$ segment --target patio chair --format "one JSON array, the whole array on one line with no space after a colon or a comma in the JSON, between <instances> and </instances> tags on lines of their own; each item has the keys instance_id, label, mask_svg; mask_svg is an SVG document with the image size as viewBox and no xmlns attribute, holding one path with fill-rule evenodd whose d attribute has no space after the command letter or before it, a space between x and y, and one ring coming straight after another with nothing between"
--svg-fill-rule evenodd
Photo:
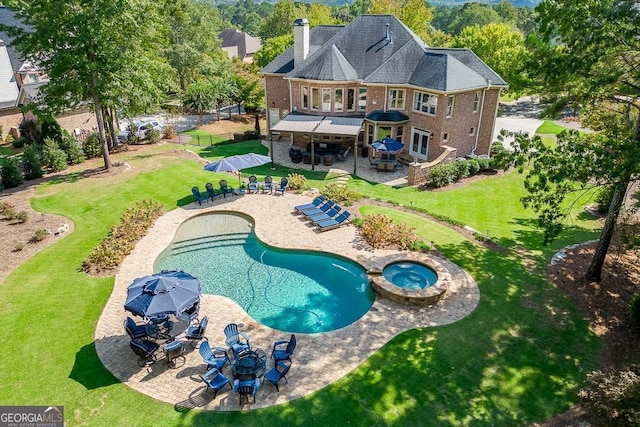
<instances>
[{"instance_id":1,"label":"patio chair","mask_svg":"<svg viewBox=\"0 0 640 427\"><path fill-rule=\"evenodd\" d=\"M220 372L216 369L211 369L203 375L200 375L200 377L207 386L206 392L211 388L214 392L213 400L215 399L219 391L227 385L232 388L230 381Z\"/></svg>"},{"instance_id":2,"label":"patio chair","mask_svg":"<svg viewBox=\"0 0 640 427\"><path fill-rule=\"evenodd\" d=\"M351 146L349 146L346 150L342 150L338 153L337 158L338 161L345 161L351 148Z\"/></svg>"},{"instance_id":3,"label":"patio chair","mask_svg":"<svg viewBox=\"0 0 640 427\"><path fill-rule=\"evenodd\" d=\"M255 403L255 398L260 386L260 381L257 377L249 380L245 380L235 379L233 386L234 391L239 395L240 403L241 406L244 400L247 403L251 403L248 398L251 396L253 400L253 403Z\"/></svg>"},{"instance_id":4,"label":"patio chair","mask_svg":"<svg viewBox=\"0 0 640 427\"><path fill-rule=\"evenodd\" d=\"M263 193L267 191L270 193L272 192L273 188L273 181L271 176L270 175L266 175L268 176L265 176L264 181L262 185L262 191Z\"/></svg>"},{"instance_id":5,"label":"patio chair","mask_svg":"<svg viewBox=\"0 0 640 427\"><path fill-rule=\"evenodd\" d=\"M181 367L186 362L184 342L181 340L176 340L163 345L163 352L167 360L168 367L172 369L178 367L176 360L182 360Z\"/></svg>"},{"instance_id":6,"label":"patio chair","mask_svg":"<svg viewBox=\"0 0 640 427\"><path fill-rule=\"evenodd\" d=\"M276 185L275 191L276 193L279 192L284 196L284 195L288 188L288 178L284 177L283 177L280 182L280 183Z\"/></svg>"},{"instance_id":7,"label":"patio chair","mask_svg":"<svg viewBox=\"0 0 640 427\"><path fill-rule=\"evenodd\" d=\"M257 194L259 190L258 182L257 179L255 175L250 175L249 180L248 187L247 187L249 194L253 193Z\"/></svg>"},{"instance_id":8,"label":"patio chair","mask_svg":"<svg viewBox=\"0 0 640 427\"><path fill-rule=\"evenodd\" d=\"M335 204L336 203L331 200L327 200L326 202L316 208L308 209L303 211L302 214L307 217L310 216L325 213L331 209Z\"/></svg>"},{"instance_id":9,"label":"patio chair","mask_svg":"<svg viewBox=\"0 0 640 427\"><path fill-rule=\"evenodd\" d=\"M200 206L202 203L202 201L206 201L208 200L208 196L205 196L201 194L199 189L197 186L193 186L191 190L195 200Z\"/></svg>"},{"instance_id":10,"label":"patio chair","mask_svg":"<svg viewBox=\"0 0 640 427\"><path fill-rule=\"evenodd\" d=\"M213 202L216 197L221 199L222 197L222 193L217 191L213 188L213 184L209 182L205 184L205 186L207 193L208 196Z\"/></svg>"},{"instance_id":11,"label":"patio chair","mask_svg":"<svg viewBox=\"0 0 640 427\"><path fill-rule=\"evenodd\" d=\"M156 359L155 352L159 347L157 343L147 340L143 340L135 339L130 341L129 346L138 357L138 366L142 367L150 365L155 363Z\"/></svg>"},{"instance_id":12,"label":"patio chair","mask_svg":"<svg viewBox=\"0 0 640 427\"><path fill-rule=\"evenodd\" d=\"M284 379L287 384L288 382L286 376L291 366L291 362L287 363L283 361L278 361L272 369L267 372L263 378L263 382L265 379L272 383L276 388L277 392L279 392L279 388L278 384L280 380Z\"/></svg>"},{"instance_id":13,"label":"patio chair","mask_svg":"<svg viewBox=\"0 0 640 427\"><path fill-rule=\"evenodd\" d=\"M273 346L271 355L274 360L276 364L280 361L285 360L291 362L291 357L295 350L297 343L296 336L292 334L289 341L284 340L275 342Z\"/></svg>"},{"instance_id":14,"label":"patio chair","mask_svg":"<svg viewBox=\"0 0 640 427\"><path fill-rule=\"evenodd\" d=\"M318 207L322 202L326 200L326 197L322 195L319 195L310 203L299 205L294 207L294 212L299 213L303 211L308 209L312 209Z\"/></svg>"},{"instance_id":15,"label":"patio chair","mask_svg":"<svg viewBox=\"0 0 640 427\"><path fill-rule=\"evenodd\" d=\"M341 206L340 206L336 204L330 209L325 213L318 214L309 216L306 216L306 219L308 219L314 224L315 224L320 221L331 219L335 219L335 218L341 210Z\"/></svg>"},{"instance_id":16,"label":"patio chair","mask_svg":"<svg viewBox=\"0 0 640 427\"><path fill-rule=\"evenodd\" d=\"M349 218L351 214L347 211L344 211L334 219L319 221L316 225L321 232L337 228L347 223Z\"/></svg>"},{"instance_id":17,"label":"patio chair","mask_svg":"<svg viewBox=\"0 0 640 427\"><path fill-rule=\"evenodd\" d=\"M220 180L219 183L220 190L223 197L226 198L227 193L228 194L233 195L234 193L234 189L230 186L228 185L226 180Z\"/></svg>"},{"instance_id":18,"label":"patio chair","mask_svg":"<svg viewBox=\"0 0 640 427\"><path fill-rule=\"evenodd\" d=\"M132 318L127 316L127 317L124 323L125 330L132 340L142 338L147 338L148 334L147 333L146 325L141 325L137 324Z\"/></svg>"},{"instance_id":19,"label":"patio chair","mask_svg":"<svg viewBox=\"0 0 640 427\"><path fill-rule=\"evenodd\" d=\"M221 372L224 366L229 360L227 353L225 348L219 347L214 347L212 348L207 340L205 340L200 344L199 353L210 370L214 368Z\"/></svg>"},{"instance_id":20,"label":"patio chair","mask_svg":"<svg viewBox=\"0 0 640 427\"><path fill-rule=\"evenodd\" d=\"M224 333L226 338L225 341L227 345L232 351L234 355L238 355L241 351L251 349L250 345L249 338L245 333L238 331L238 324L232 323L227 325L224 329Z\"/></svg>"},{"instance_id":21,"label":"patio chair","mask_svg":"<svg viewBox=\"0 0 640 427\"><path fill-rule=\"evenodd\" d=\"M189 327L186 332L185 339L189 340L194 348L197 346L197 342L203 339L206 339L205 334L208 323L208 318L206 315L197 325Z\"/></svg>"}]
</instances>

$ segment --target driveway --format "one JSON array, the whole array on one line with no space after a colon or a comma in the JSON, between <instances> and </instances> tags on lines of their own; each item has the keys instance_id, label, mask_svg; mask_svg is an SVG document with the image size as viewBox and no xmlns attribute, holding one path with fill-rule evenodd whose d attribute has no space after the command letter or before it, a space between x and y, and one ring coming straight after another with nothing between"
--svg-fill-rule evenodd
<instances>
[{"instance_id":1,"label":"driveway","mask_svg":"<svg viewBox=\"0 0 640 427\"><path fill-rule=\"evenodd\" d=\"M538 118L542 110L539 99L526 96L509 103L503 103L503 113L502 117L498 117L495 124L493 137L492 141L497 141L497 137L502 129L512 132L525 132L532 136L544 121ZM510 149L510 144L514 138L507 138L502 142L506 149Z\"/></svg>"}]
</instances>

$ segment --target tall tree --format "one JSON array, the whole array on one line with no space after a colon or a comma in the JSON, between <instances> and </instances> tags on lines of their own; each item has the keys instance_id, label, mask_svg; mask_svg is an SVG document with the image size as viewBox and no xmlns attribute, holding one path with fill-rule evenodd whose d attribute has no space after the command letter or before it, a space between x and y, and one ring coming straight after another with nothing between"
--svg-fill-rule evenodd
<instances>
[{"instance_id":1,"label":"tall tree","mask_svg":"<svg viewBox=\"0 0 640 427\"><path fill-rule=\"evenodd\" d=\"M538 7L540 34L531 45L534 54L530 63L530 76L537 77L542 94L556 97L560 105L569 99L583 106L586 110L587 123L598 132L593 136L572 134L560 140L559 149L549 155L547 166L550 175L542 175L537 187L545 194L542 209L550 213L546 220L552 236L557 232L552 229L562 217L554 206L569 191L559 191L554 187L567 188L566 178L580 182L589 182L608 186L613 195L595 253L586 274L588 280L600 282L603 265L628 185L640 172L640 36L640 11L635 0L544 0ZM535 158L538 154L530 152L529 156Z\"/></svg>"},{"instance_id":2,"label":"tall tree","mask_svg":"<svg viewBox=\"0 0 640 427\"><path fill-rule=\"evenodd\" d=\"M449 32L454 35L459 35L465 27L476 25L483 26L492 23L498 23L502 21L500 15L487 4L475 2L464 3L464 5L454 16L449 26L445 31Z\"/></svg>"},{"instance_id":3,"label":"tall tree","mask_svg":"<svg viewBox=\"0 0 640 427\"><path fill-rule=\"evenodd\" d=\"M83 105L91 105L96 116L105 167L110 170L111 166L103 116L103 107L122 105L130 109L142 109L158 101L166 85L166 69L157 54L162 24L155 2L148 0L70 0L62 2L55 0L24 1L13 0L5 3L13 9L30 31L14 27L6 30L15 36L14 45L26 58L39 65L50 76L50 81L41 88L42 100L41 106L53 114Z\"/></svg>"},{"instance_id":4,"label":"tall tree","mask_svg":"<svg viewBox=\"0 0 640 427\"><path fill-rule=\"evenodd\" d=\"M282 0L276 4L272 12L263 22L259 31L259 36L264 40L274 37L286 35L292 33L293 24L297 16L298 11L292 0Z\"/></svg>"},{"instance_id":5,"label":"tall tree","mask_svg":"<svg viewBox=\"0 0 640 427\"><path fill-rule=\"evenodd\" d=\"M433 8L429 7L424 0L371 0L371 4L368 13L377 14L393 14L399 19L417 35L423 39L426 39L430 23L433 17Z\"/></svg>"},{"instance_id":6,"label":"tall tree","mask_svg":"<svg viewBox=\"0 0 640 427\"><path fill-rule=\"evenodd\" d=\"M254 56L255 64L260 67L264 67L279 55L285 51L289 46L293 45L293 34L288 34L283 36L273 37L265 40L262 46Z\"/></svg>"},{"instance_id":7,"label":"tall tree","mask_svg":"<svg viewBox=\"0 0 640 427\"><path fill-rule=\"evenodd\" d=\"M477 25L466 27L456 39L454 47L469 48L510 84L510 91L517 91L523 89L526 85L525 74L522 70L526 57L526 50L523 35L506 24L498 24L492 23L481 27Z\"/></svg>"}]
</instances>

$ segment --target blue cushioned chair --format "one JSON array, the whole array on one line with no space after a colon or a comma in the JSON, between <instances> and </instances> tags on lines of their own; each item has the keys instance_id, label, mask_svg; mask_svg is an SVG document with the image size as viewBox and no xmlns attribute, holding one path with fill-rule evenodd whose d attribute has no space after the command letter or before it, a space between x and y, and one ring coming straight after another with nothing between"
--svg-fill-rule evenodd
<instances>
[{"instance_id":1,"label":"blue cushioned chair","mask_svg":"<svg viewBox=\"0 0 640 427\"><path fill-rule=\"evenodd\" d=\"M209 370L210 369L214 368L221 372L224 366L229 360L227 353L225 348L219 347L211 347L208 341L205 340L200 344L199 353L202 356L203 360L207 365Z\"/></svg>"},{"instance_id":2,"label":"blue cushioned chair","mask_svg":"<svg viewBox=\"0 0 640 427\"><path fill-rule=\"evenodd\" d=\"M345 210L339 215L334 219L329 219L320 221L315 224L321 232L340 227L341 226L348 222L348 218L350 217L351 213Z\"/></svg>"},{"instance_id":3,"label":"blue cushioned chair","mask_svg":"<svg viewBox=\"0 0 640 427\"><path fill-rule=\"evenodd\" d=\"M330 209L325 213L316 214L314 215L306 216L306 219L309 219L312 223L316 224L318 222L323 220L334 219L341 210L341 206L340 206L336 204Z\"/></svg>"},{"instance_id":4,"label":"blue cushioned chair","mask_svg":"<svg viewBox=\"0 0 640 427\"><path fill-rule=\"evenodd\" d=\"M288 187L288 178L284 177L283 177L280 182L280 183L276 185L275 192L280 192L283 196L286 191L287 191Z\"/></svg>"},{"instance_id":5,"label":"blue cushioned chair","mask_svg":"<svg viewBox=\"0 0 640 427\"><path fill-rule=\"evenodd\" d=\"M321 205L315 208L309 209L302 211L302 214L307 217L310 216L325 213L335 205L336 204L332 200L328 200Z\"/></svg>"},{"instance_id":6,"label":"blue cushioned chair","mask_svg":"<svg viewBox=\"0 0 640 427\"><path fill-rule=\"evenodd\" d=\"M249 338L245 333L239 331L237 324L231 323L224 328L224 332L226 339L225 341L228 347L232 350L234 355L236 355L244 350L251 349L250 345Z\"/></svg>"},{"instance_id":7,"label":"blue cushioned chair","mask_svg":"<svg viewBox=\"0 0 640 427\"><path fill-rule=\"evenodd\" d=\"M278 382L283 379L288 383L286 376L291 366L291 362L287 363L284 361L278 361L272 369L265 374L264 378L270 382L275 386L277 391L279 392Z\"/></svg>"},{"instance_id":8,"label":"blue cushioned chair","mask_svg":"<svg viewBox=\"0 0 640 427\"><path fill-rule=\"evenodd\" d=\"M142 338L146 338L148 334L147 333L146 326L137 324L131 317L127 317L124 323L125 330L132 340Z\"/></svg>"},{"instance_id":9,"label":"blue cushioned chair","mask_svg":"<svg viewBox=\"0 0 640 427\"><path fill-rule=\"evenodd\" d=\"M185 338L189 340L192 344L194 348L197 346L197 342L203 339L206 339L205 334L208 323L208 316L204 316L198 325L189 327L186 332Z\"/></svg>"},{"instance_id":10,"label":"blue cushioned chair","mask_svg":"<svg viewBox=\"0 0 640 427\"><path fill-rule=\"evenodd\" d=\"M326 200L326 197L322 195L319 195L310 203L305 204L296 206L294 207L294 211L298 213L300 213L304 211L304 210L317 208L320 204Z\"/></svg>"},{"instance_id":11,"label":"blue cushioned chair","mask_svg":"<svg viewBox=\"0 0 640 427\"><path fill-rule=\"evenodd\" d=\"M279 361L284 360L291 361L291 357L295 350L297 342L296 338L293 333L289 341L284 340L275 342L272 351L271 355L275 363ZM285 348L281 347L285 346Z\"/></svg>"},{"instance_id":12,"label":"blue cushioned chair","mask_svg":"<svg viewBox=\"0 0 640 427\"><path fill-rule=\"evenodd\" d=\"M159 347L157 343L147 340L143 340L135 339L130 341L129 345L130 347L138 357L138 365L141 367L147 366L155 363L156 359L155 352Z\"/></svg>"},{"instance_id":13,"label":"blue cushioned chair","mask_svg":"<svg viewBox=\"0 0 640 427\"><path fill-rule=\"evenodd\" d=\"M211 389L214 391L214 400L216 397L218 392L227 384L231 389L231 385L229 381L224 375L214 368L210 370L206 373L204 375L200 375L200 377L207 386L205 392Z\"/></svg>"},{"instance_id":14,"label":"blue cushioned chair","mask_svg":"<svg viewBox=\"0 0 640 427\"><path fill-rule=\"evenodd\" d=\"M206 201L208 200L208 196L202 195L200 192L199 188L197 186L193 186L191 190L195 200L200 206L202 203L202 201Z\"/></svg>"},{"instance_id":15,"label":"blue cushioned chair","mask_svg":"<svg viewBox=\"0 0 640 427\"><path fill-rule=\"evenodd\" d=\"M182 366L186 362L184 342L180 340L176 340L163 345L163 352L167 360L167 364L169 368L175 368L178 366L176 360L182 360Z\"/></svg>"}]
</instances>

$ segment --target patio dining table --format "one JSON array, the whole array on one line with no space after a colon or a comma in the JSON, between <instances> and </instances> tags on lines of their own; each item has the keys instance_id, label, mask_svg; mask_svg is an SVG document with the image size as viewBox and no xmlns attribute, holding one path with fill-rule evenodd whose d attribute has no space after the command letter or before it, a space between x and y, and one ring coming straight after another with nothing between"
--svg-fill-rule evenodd
<instances>
[{"instance_id":1,"label":"patio dining table","mask_svg":"<svg viewBox=\"0 0 640 427\"><path fill-rule=\"evenodd\" d=\"M266 368L267 354L261 349L256 348L254 349L246 350L240 353L231 365L232 371L234 378L246 379L252 377L260 377L264 375Z\"/></svg>"},{"instance_id":2,"label":"patio dining table","mask_svg":"<svg viewBox=\"0 0 640 427\"><path fill-rule=\"evenodd\" d=\"M190 319L189 315L185 313L182 313L177 316L171 316L170 318L152 319L146 324L145 328L148 336L158 340L172 341L179 335L185 332L190 325Z\"/></svg>"}]
</instances>

